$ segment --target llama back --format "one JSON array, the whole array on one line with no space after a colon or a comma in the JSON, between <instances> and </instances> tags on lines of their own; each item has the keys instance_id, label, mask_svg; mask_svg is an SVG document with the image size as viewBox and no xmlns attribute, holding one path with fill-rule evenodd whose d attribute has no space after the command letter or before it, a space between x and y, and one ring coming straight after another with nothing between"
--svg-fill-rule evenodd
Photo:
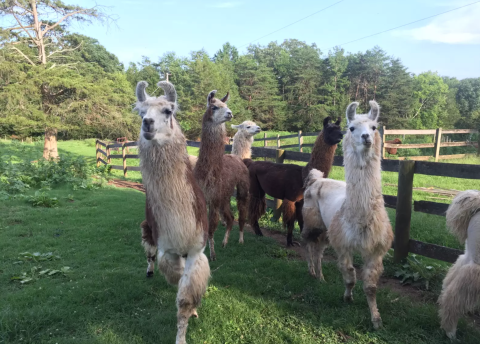
<instances>
[{"instance_id":1,"label":"llama back","mask_svg":"<svg viewBox=\"0 0 480 344\"><path fill-rule=\"evenodd\" d=\"M480 212L480 191L476 190L468 190L459 193L453 200L447 211L446 215L447 225L451 232L458 238L460 242L464 243L467 238L467 230L471 219L476 213Z\"/></svg>"}]
</instances>

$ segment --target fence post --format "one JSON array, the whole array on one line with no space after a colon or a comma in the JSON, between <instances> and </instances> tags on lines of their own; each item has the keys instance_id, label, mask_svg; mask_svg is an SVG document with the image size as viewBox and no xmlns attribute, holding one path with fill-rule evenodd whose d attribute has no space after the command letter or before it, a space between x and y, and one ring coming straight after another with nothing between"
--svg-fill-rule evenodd
<instances>
[{"instance_id":1,"label":"fence post","mask_svg":"<svg viewBox=\"0 0 480 344\"><path fill-rule=\"evenodd\" d=\"M273 218L272 220L276 222L278 221L281 215L282 200L274 198L274 203ZM285 154L285 150L277 149L276 152L276 163L283 164Z\"/></svg>"},{"instance_id":2,"label":"fence post","mask_svg":"<svg viewBox=\"0 0 480 344\"><path fill-rule=\"evenodd\" d=\"M125 143L122 143L122 149L123 165L124 177L127 177L127 173L126 156Z\"/></svg>"},{"instance_id":3,"label":"fence post","mask_svg":"<svg viewBox=\"0 0 480 344\"><path fill-rule=\"evenodd\" d=\"M96 140L96 145L95 143L96 151L96 159L97 167L101 166L100 165L99 156L100 153L99 152L99 142L100 141Z\"/></svg>"},{"instance_id":4,"label":"fence post","mask_svg":"<svg viewBox=\"0 0 480 344\"><path fill-rule=\"evenodd\" d=\"M382 160L386 159L385 158L385 137L386 139L385 131L386 129L384 125L381 129L380 127L380 133L382 140L381 142L382 146Z\"/></svg>"},{"instance_id":5,"label":"fence post","mask_svg":"<svg viewBox=\"0 0 480 344\"><path fill-rule=\"evenodd\" d=\"M303 152L303 140L302 131L300 131L302 130L298 131L298 139L299 151L302 152Z\"/></svg>"},{"instance_id":6,"label":"fence post","mask_svg":"<svg viewBox=\"0 0 480 344\"><path fill-rule=\"evenodd\" d=\"M400 166L398 176L398 185L396 211L395 226L394 251L394 261L397 263L406 258L407 258L409 250L410 231L412 208L412 201L413 183L415 168L415 161L408 160L400 161Z\"/></svg>"},{"instance_id":7,"label":"fence post","mask_svg":"<svg viewBox=\"0 0 480 344\"><path fill-rule=\"evenodd\" d=\"M267 146L267 139L266 141L267 137L267 133L265 131L264 134L264 148L268 147ZM264 157L264 161L268 160L266 159L268 158Z\"/></svg>"},{"instance_id":8,"label":"fence post","mask_svg":"<svg viewBox=\"0 0 480 344\"><path fill-rule=\"evenodd\" d=\"M279 149L281 145L280 140L280 136L281 135L277 134L277 149Z\"/></svg>"},{"instance_id":9,"label":"fence post","mask_svg":"<svg viewBox=\"0 0 480 344\"><path fill-rule=\"evenodd\" d=\"M441 142L442 132L442 128L438 128L436 129L435 140L435 152L434 159L435 157L435 162L438 162L439 157L440 153Z\"/></svg>"},{"instance_id":10,"label":"fence post","mask_svg":"<svg viewBox=\"0 0 480 344\"><path fill-rule=\"evenodd\" d=\"M110 156L110 152L111 154L110 149L108 144L106 148L107 158L107 163L109 164L111 163Z\"/></svg>"}]
</instances>

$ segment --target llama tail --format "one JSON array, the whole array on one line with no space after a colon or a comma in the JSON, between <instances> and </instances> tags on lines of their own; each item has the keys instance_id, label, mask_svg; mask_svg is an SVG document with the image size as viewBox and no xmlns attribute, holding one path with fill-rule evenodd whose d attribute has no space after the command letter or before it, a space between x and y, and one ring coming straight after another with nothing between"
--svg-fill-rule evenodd
<instances>
[{"instance_id":1,"label":"llama tail","mask_svg":"<svg viewBox=\"0 0 480 344\"><path fill-rule=\"evenodd\" d=\"M308 175L305 180L304 185L305 190L307 188L318 180L323 178L324 173L317 169L312 168L314 169L311 169Z\"/></svg>"},{"instance_id":2,"label":"llama tail","mask_svg":"<svg viewBox=\"0 0 480 344\"><path fill-rule=\"evenodd\" d=\"M480 191L476 190L468 190L459 193L453 200L447 211L446 215L447 225L452 233L463 243L467 238L467 230L471 219L476 213L480 212Z\"/></svg>"}]
</instances>

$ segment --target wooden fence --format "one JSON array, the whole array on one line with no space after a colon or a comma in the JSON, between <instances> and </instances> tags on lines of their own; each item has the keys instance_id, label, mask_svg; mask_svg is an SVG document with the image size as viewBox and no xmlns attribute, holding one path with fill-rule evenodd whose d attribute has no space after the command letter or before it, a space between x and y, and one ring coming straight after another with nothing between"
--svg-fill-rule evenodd
<instances>
[{"instance_id":1,"label":"wooden fence","mask_svg":"<svg viewBox=\"0 0 480 344\"><path fill-rule=\"evenodd\" d=\"M413 148L435 148L434 158L436 163L440 159L455 159L465 157L465 154L445 155L440 155L440 148L445 147L456 147L477 146L478 153L480 156L480 134L477 142L466 141L456 142L447 142L444 135L451 134L478 134L479 131L474 129L466 129L444 130L441 128L429 130L388 130L384 127L380 129L383 143L386 139L386 135L434 135L434 143L406 144L399 144L385 143L382 150L382 158L385 159L385 152L386 148L408 149ZM289 135L272 137L267 137L266 131L263 138L255 138L255 142L264 141L264 148L277 148L275 149L298 148L301 153L304 147L313 147L314 144L303 144L303 137L316 136L320 133L303 133L299 130L298 133ZM281 145L281 139L297 138L299 143L287 145ZM428 160L433 156L410 156L408 160ZM276 146L267 146L270 141L276 142ZM397 160L404 160L406 157L401 157ZM232 138L229 142L232 143Z\"/></svg>"},{"instance_id":2,"label":"wooden fence","mask_svg":"<svg viewBox=\"0 0 480 344\"><path fill-rule=\"evenodd\" d=\"M448 262L454 262L463 252L459 250L414 240L410 238L410 226L413 206L413 211L441 216L445 216L448 204L426 201L412 201L413 185L413 179L415 174L467 179L480 179L480 165L438 163L434 162L403 160L382 160L382 170L389 172L398 172L398 183L397 196L384 195L385 207L396 209L394 251L394 259L398 262L407 257L409 252L431 258ZM126 148L136 146L137 142L107 144L97 139L97 167L100 163L107 164L114 158L123 158L123 166L112 165L111 168L122 170L126 176L127 170L140 171L139 166L129 167L125 164L127 159L138 159L138 155L126 154ZM252 155L256 158L272 158L278 163L282 163L286 160L308 162L311 154L281 149L272 149L261 147L252 147ZM281 204L280 200L267 200L267 206L274 209L278 217ZM343 156L335 156L333 166L343 166ZM122 147L122 154L112 155L109 149ZM201 142L187 141L187 145L193 147L199 147ZM230 152L233 146L225 144L225 150ZM102 159L101 154L106 157Z\"/></svg>"}]
</instances>

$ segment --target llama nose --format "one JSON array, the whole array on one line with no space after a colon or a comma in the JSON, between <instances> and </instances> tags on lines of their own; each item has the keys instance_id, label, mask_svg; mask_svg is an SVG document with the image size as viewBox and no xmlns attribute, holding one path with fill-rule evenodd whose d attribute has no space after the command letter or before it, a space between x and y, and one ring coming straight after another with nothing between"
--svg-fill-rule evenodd
<instances>
[{"instance_id":1,"label":"llama nose","mask_svg":"<svg viewBox=\"0 0 480 344\"><path fill-rule=\"evenodd\" d=\"M155 119L149 118L144 118L143 120L143 124L146 129L149 129L152 124L153 126L154 120Z\"/></svg>"},{"instance_id":2,"label":"llama nose","mask_svg":"<svg viewBox=\"0 0 480 344\"><path fill-rule=\"evenodd\" d=\"M226 111L225 116L226 118L231 119L233 118L232 112L230 111Z\"/></svg>"},{"instance_id":3,"label":"llama nose","mask_svg":"<svg viewBox=\"0 0 480 344\"><path fill-rule=\"evenodd\" d=\"M371 142L370 135L368 134L362 134L361 136L366 144L371 144Z\"/></svg>"}]
</instances>

